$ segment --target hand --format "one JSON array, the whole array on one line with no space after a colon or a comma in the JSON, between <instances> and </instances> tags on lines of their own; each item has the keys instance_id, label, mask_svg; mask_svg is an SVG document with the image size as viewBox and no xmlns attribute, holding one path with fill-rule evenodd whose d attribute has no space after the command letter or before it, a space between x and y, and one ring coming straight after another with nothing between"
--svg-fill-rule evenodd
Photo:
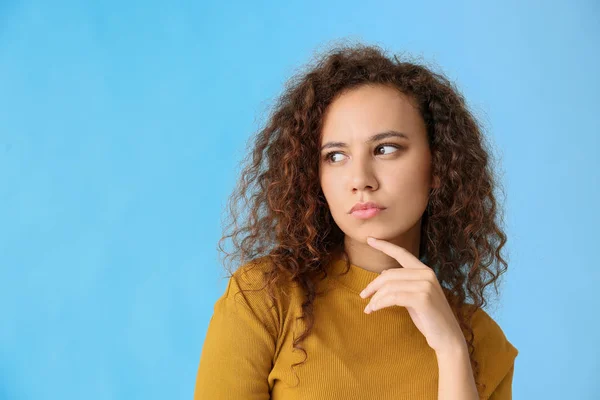
<instances>
[{"instance_id":1,"label":"hand","mask_svg":"<svg viewBox=\"0 0 600 400\"><path fill-rule=\"evenodd\" d=\"M380 275L367 285L360 295L363 298L373 295L365 310L366 314L390 306L402 306L406 307L415 325L426 338L428 344L438 354L455 353L457 349L462 350L466 343L464 336L433 270L422 262L406 249L384 240L379 240L369 237L367 241L369 245L383 252L397 260L403 268L393 268L383 271Z\"/></svg>"}]
</instances>

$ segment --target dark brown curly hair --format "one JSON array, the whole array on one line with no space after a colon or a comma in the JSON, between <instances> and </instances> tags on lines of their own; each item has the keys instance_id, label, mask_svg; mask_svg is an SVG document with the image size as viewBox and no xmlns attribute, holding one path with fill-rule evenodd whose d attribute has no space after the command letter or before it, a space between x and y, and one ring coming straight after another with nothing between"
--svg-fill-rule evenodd
<instances>
[{"instance_id":1,"label":"dark brown curly hair","mask_svg":"<svg viewBox=\"0 0 600 400\"><path fill-rule=\"evenodd\" d=\"M497 185L490 162L491 156L480 126L470 111L458 89L443 75L408 57L395 55L390 58L380 46L359 44L341 44L325 50L307 70L296 74L290 80L263 129L253 138L252 151L244 160L245 166L238 185L229 200L230 220L218 245L220 251L225 254L225 264L231 278L233 271L227 260L237 267L267 257L270 267L263 278L272 299L276 283L291 280L301 287L307 298L301 307L307 328L294 342L294 347L306 352L299 344L309 335L314 322L313 305L318 281L327 277L326 267L337 252L343 254L349 267L348 255L343 248L344 234L333 220L319 182L319 148L323 115L328 106L341 92L367 84L379 84L394 87L415 101L425 122L432 156L432 173L440 179L441 186L432 190L429 204L422 218L421 240L419 259L434 270L465 335L472 367L480 393L485 389L478 379L479 367L474 357L473 332L470 320L475 311L487 304L484 291L492 282L498 295L497 279L507 270L507 263L500 253L506 242L506 235L498 224L503 220L493 191ZM230 253L223 250L222 241L232 238L234 251ZM247 212L240 226L240 209ZM468 298L473 307L465 307Z\"/></svg>"}]
</instances>

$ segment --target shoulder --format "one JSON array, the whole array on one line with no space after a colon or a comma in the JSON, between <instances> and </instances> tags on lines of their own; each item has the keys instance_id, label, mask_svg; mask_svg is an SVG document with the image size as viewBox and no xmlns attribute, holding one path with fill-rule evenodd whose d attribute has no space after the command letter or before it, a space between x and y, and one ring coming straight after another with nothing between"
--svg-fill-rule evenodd
<instances>
[{"instance_id":1,"label":"shoulder","mask_svg":"<svg viewBox=\"0 0 600 400\"><path fill-rule=\"evenodd\" d=\"M289 286L281 281L269 283L268 276L273 267L272 263L268 257L261 257L241 265L230 276L224 293L218 301L232 305L236 311L260 320L265 324L277 331L281 322L284 318L291 300Z\"/></svg>"},{"instance_id":2,"label":"shoulder","mask_svg":"<svg viewBox=\"0 0 600 400\"><path fill-rule=\"evenodd\" d=\"M501 381L509 374L514 367L515 360L518 354L518 350L509 340L500 326L487 312L482 309L478 309L473 313L472 324L474 336L473 342L475 349L474 355L479 364L479 380L486 384L486 392L484 398L488 398Z\"/></svg>"},{"instance_id":3,"label":"shoulder","mask_svg":"<svg viewBox=\"0 0 600 400\"><path fill-rule=\"evenodd\" d=\"M518 353L517 348L509 341L500 325L484 310L479 308L473 313L472 324L475 337L474 344L479 345L478 350L483 353L492 352L497 355L501 355L508 360L514 360Z\"/></svg>"},{"instance_id":4,"label":"shoulder","mask_svg":"<svg viewBox=\"0 0 600 400\"><path fill-rule=\"evenodd\" d=\"M279 297L286 293L284 284L280 280L273 282L269 286L269 274L273 269L273 265L270 259L266 256L252 260L244 264L231 274L224 296L228 298L233 298L241 295L247 300L254 298L263 299L269 296L269 287L271 288L274 296Z\"/></svg>"}]
</instances>

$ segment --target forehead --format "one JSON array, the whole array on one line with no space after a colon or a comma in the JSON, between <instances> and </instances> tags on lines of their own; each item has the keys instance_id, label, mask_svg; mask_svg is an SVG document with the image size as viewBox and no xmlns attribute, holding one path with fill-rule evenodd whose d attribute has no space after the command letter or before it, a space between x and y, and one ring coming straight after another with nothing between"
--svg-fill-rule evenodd
<instances>
[{"instance_id":1,"label":"forehead","mask_svg":"<svg viewBox=\"0 0 600 400\"><path fill-rule=\"evenodd\" d=\"M411 134L417 134L419 130L424 130L425 126L421 115L411 98L392 87L381 85L366 85L351 89L340 94L329 106L324 115L321 136L321 141L331 139L340 139L355 136L360 137L369 136L376 132L380 132L392 129Z\"/></svg>"}]
</instances>

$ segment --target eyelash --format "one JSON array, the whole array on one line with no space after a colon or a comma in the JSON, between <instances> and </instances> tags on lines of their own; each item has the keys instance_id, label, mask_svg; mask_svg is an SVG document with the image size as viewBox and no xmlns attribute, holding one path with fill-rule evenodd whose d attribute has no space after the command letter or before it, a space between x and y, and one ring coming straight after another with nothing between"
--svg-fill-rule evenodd
<instances>
[{"instance_id":1,"label":"eyelash","mask_svg":"<svg viewBox=\"0 0 600 400\"><path fill-rule=\"evenodd\" d=\"M398 150L402 150L404 146L400 146L396 144L390 143L383 143L379 145L376 148L388 146L396 148ZM330 156L334 154L341 153L338 151L333 151L326 153L324 156L324 160L329 163L337 163L330 160Z\"/></svg>"}]
</instances>

